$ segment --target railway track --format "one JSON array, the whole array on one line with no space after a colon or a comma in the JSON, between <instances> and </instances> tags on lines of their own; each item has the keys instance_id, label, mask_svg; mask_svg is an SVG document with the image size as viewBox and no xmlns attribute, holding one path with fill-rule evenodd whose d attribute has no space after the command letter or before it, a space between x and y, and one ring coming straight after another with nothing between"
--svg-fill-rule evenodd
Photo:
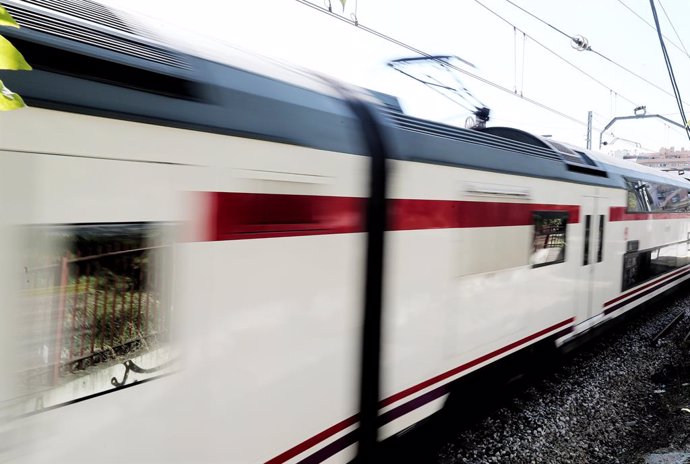
<instances>
[{"instance_id":1,"label":"railway track","mask_svg":"<svg viewBox=\"0 0 690 464\"><path fill-rule=\"evenodd\" d=\"M682 309L663 329L652 338L652 343L657 343L661 338L665 336L684 318L686 314L686 310ZM690 335L690 331L684 339L685 341Z\"/></svg>"}]
</instances>

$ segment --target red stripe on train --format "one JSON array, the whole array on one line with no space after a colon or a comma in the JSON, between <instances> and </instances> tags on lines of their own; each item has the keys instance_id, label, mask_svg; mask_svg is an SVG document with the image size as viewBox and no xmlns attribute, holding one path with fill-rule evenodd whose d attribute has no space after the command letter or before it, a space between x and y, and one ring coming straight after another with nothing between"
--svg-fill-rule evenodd
<instances>
[{"instance_id":1,"label":"red stripe on train","mask_svg":"<svg viewBox=\"0 0 690 464\"><path fill-rule=\"evenodd\" d=\"M648 220L671 219L685 219L690 218L690 213L628 213L626 207L610 207L609 218L610 216L610 221L633 221Z\"/></svg>"},{"instance_id":2,"label":"red stripe on train","mask_svg":"<svg viewBox=\"0 0 690 464\"><path fill-rule=\"evenodd\" d=\"M390 210L389 230L408 230L446 228L469 228L534 225L533 212L538 211L567 211L569 215L569 223L579 223L579 205L567 205L520 203L482 202L437 200L391 199L389 204Z\"/></svg>"},{"instance_id":3,"label":"red stripe on train","mask_svg":"<svg viewBox=\"0 0 690 464\"><path fill-rule=\"evenodd\" d=\"M523 345L538 338L565 327L573 323L575 318L568 319L544 329L496 350L434 377L395 394L381 401L381 406L387 406L415 393L487 361Z\"/></svg>"},{"instance_id":4,"label":"red stripe on train","mask_svg":"<svg viewBox=\"0 0 690 464\"><path fill-rule=\"evenodd\" d=\"M667 274L664 274L639 287L635 288L632 290L622 294L604 303L603 307L605 308L621 300L625 299L634 295L648 288L648 287L656 285L672 278L677 275L681 273L688 272L690 269L690 267L687 266L671 272Z\"/></svg>"},{"instance_id":5,"label":"red stripe on train","mask_svg":"<svg viewBox=\"0 0 690 464\"><path fill-rule=\"evenodd\" d=\"M342 197L225 192L210 192L209 197L209 229L208 240L213 241L258 238L268 238L364 232L364 199L355 197Z\"/></svg>"},{"instance_id":6,"label":"red stripe on train","mask_svg":"<svg viewBox=\"0 0 690 464\"><path fill-rule=\"evenodd\" d=\"M209 212L207 240L211 241L350 233L365 232L364 219L365 198L324 196L223 192L209 192L208 197ZM389 199L389 231L409 230L514 226L530 225L534 223L532 213L536 211L568 211L570 223L579 223L580 206L573 205L456 201L445 200Z\"/></svg>"},{"instance_id":7,"label":"red stripe on train","mask_svg":"<svg viewBox=\"0 0 690 464\"><path fill-rule=\"evenodd\" d=\"M265 462L264 464L278 464L283 463L292 458L313 447L332 436L358 422L358 415L354 415L334 425L277 456Z\"/></svg>"}]
</instances>

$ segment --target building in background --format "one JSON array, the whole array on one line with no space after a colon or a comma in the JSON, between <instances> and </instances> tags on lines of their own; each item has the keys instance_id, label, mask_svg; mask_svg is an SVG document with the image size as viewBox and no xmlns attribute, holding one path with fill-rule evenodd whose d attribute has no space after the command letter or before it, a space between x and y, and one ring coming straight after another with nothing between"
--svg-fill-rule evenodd
<instances>
[{"instance_id":1,"label":"building in background","mask_svg":"<svg viewBox=\"0 0 690 464\"><path fill-rule=\"evenodd\" d=\"M623 159L628 159L647 166L660 169L666 171L686 171L690 170L690 149L686 149L682 146L678 151L674 147L666 148L662 147L658 153L645 153L637 155L626 155Z\"/></svg>"},{"instance_id":2,"label":"building in background","mask_svg":"<svg viewBox=\"0 0 690 464\"><path fill-rule=\"evenodd\" d=\"M636 160L638 155L638 149L633 150L627 149L619 149L617 150L607 152L609 155L619 159Z\"/></svg>"}]
</instances>

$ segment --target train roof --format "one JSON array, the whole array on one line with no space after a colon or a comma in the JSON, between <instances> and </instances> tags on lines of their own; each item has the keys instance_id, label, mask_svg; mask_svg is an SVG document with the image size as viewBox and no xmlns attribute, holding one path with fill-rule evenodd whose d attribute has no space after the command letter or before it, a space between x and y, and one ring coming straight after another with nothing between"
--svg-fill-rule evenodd
<instances>
[{"instance_id":1,"label":"train roof","mask_svg":"<svg viewBox=\"0 0 690 464\"><path fill-rule=\"evenodd\" d=\"M210 41L197 40L191 45L146 20L88 0L0 0L22 27L3 31L22 52L35 69L29 73L2 73L2 78L32 106L56 109L286 143L353 154L367 154L358 121L332 79L277 60L273 60ZM379 106L379 115L388 137L390 156L398 159L437 163L576 182L625 188L625 176L687 186L689 182L646 167L621 161L511 128L491 127L481 131L464 129L409 116L403 113L394 97L337 83Z\"/></svg>"}]
</instances>

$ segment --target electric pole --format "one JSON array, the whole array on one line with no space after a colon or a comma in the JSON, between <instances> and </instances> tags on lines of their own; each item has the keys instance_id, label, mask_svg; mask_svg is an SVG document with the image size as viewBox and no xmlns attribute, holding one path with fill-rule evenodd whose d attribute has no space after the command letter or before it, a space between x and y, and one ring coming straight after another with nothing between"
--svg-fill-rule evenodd
<instances>
[{"instance_id":1,"label":"electric pole","mask_svg":"<svg viewBox=\"0 0 690 464\"><path fill-rule=\"evenodd\" d=\"M592 123L593 113L592 111L588 111L587 127L586 148L591 151L592 145Z\"/></svg>"}]
</instances>

